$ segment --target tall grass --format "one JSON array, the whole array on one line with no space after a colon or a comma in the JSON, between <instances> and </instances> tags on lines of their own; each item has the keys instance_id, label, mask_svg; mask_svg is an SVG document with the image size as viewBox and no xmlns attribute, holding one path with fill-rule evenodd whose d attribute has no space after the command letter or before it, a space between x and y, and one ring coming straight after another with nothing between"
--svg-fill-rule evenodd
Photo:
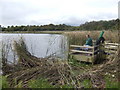
<instances>
[{"instance_id":1,"label":"tall grass","mask_svg":"<svg viewBox=\"0 0 120 90\"><path fill-rule=\"evenodd\" d=\"M84 45L86 40L86 35L89 34L93 40L97 40L101 31L76 31L72 32L65 32L64 34L68 36L69 42L71 44L80 45ZM103 37L104 35L105 40L111 42L118 42L118 32L116 31L105 31Z\"/></svg>"},{"instance_id":2,"label":"tall grass","mask_svg":"<svg viewBox=\"0 0 120 90\"><path fill-rule=\"evenodd\" d=\"M119 36L118 35L118 31L105 31L104 35L105 39L109 41L109 42L113 42L113 43L117 42L118 44L119 40L118 42Z\"/></svg>"}]
</instances>

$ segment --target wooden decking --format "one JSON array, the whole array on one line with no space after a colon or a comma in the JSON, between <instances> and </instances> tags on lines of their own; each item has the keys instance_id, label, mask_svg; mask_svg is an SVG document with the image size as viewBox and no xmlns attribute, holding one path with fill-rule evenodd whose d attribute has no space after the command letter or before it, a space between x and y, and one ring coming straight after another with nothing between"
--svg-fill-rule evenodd
<instances>
[{"instance_id":1,"label":"wooden decking","mask_svg":"<svg viewBox=\"0 0 120 90\"><path fill-rule=\"evenodd\" d=\"M106 43L95 46L86 46L74 45L70 45L70 50L69 51L70 53L69 54L73 56L76 60L81 61L87 62L94 63L96 60L101 59L101 60L106 58L107 55L115 54L117 50L117 49L120 44L116 43L110 43L104 42ZM78 49L79 47L80 49L81 50ZM87 51L86 49L87 47Z\"/></svg>"}]
</instances>

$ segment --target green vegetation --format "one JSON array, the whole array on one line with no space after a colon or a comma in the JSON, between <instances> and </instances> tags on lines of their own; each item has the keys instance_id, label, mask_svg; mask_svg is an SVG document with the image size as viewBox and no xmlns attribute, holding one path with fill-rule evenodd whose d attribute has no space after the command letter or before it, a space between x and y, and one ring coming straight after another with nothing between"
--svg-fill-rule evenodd
<instances>
[{"instance_id":1,"label":"green vegetation","mask_svg":"<svg viewBox=\"0 0 120 90\"><path fill-rule=\"evenodd\" d=\"M7 77L5 76L0 76L0 83L2 83L2 88L9 88L9 83L8 85Z\"/></svg>"},{"instance_id":2,"label":"green vegetation","mask_svg":"<svg viewBox=\"0 0 120 90\"><path fill-rule=\"evenodd\" d=\"M48 80L42 79L41 78L39 79L29 81L28 86L30 88L55 88L55 87L51 85L46 81Z\"/></svg>"},{"instance_id":3,"label":"green vegetation","mask_svg":"<svg viewBox=\"0 0 120 90\"><path fill-rule=\"evenodd\" d=\"M55 25L54 24L44 25L38 26L40 25L34 25L20 26L8 26L7 28L3 27L2 26L2 31L10 31L8 32L17 31L30 31L28 32L35 31L74 31L78 30L76 31L83 30L91 30L89 31L96 30L117 30L118 28L118 23L119 19L115 19L117 20L102 21L104 20L100 21L98 21L86 22L86 23L79 26L72 26L63 24Z\"/></svg>"},{"instance_id":4,"label":"green vegetation","mask_svg":"<svg viewBox=\"0 0 120 90\"><path fill-rule=\"evenodd\" d=\"M114 77L110 76L112 77L108 76L105 76L106 86L104 87L109 88L120 88L119 84L120 86L120 82L117 81L119 80L115 80Z\"/></svg>"},{"instance_id":5,"label":"green vegetation","mask_svg":"<svg viewBox=\"0 0 120 90\"><path fill-rule=\"evenodd\" d=\"M50 25L45 25L37 26L35 25L31 26L33 25L23 26L9 26L6 28L2 28L2 31L11 31L9 32L14 31L66 31L73 30L77 30L77 27L67 25L63 24L58 25L48 24Z\"/></svg>"},{"instance_id":6,"label":"green vegetation","mask_svg":"<svg viewBox=\"0 0 120 90\"><path fill-rule=\"evenodd\" d=\"M82 83L85 88L92 88L92 84L90 80L87 79L82 82Z\"/></svg>"},{"instance_id":7,"label":"green vegetation","mask_svg":"<svg viewBox=\"0 0 120 90\"><path fill-rule=\"evenodd\" d=\"M28 86L30 88L74 88L72 86L68 85L58 85L60 86L51 85L46 79L40 78L38 79L37 79L29 81Z\"/></svg>"},{"instance_id":8,"label":"green vegetation","mask_svg":"<svg viewBox=\"0 0 120 90\"><path fill-rule=\"evenodd\" d=\"M83 24L80 26L81 30L118 30L118 23L119 19L116 19L116 20L102 21L104 20L99 21L85 22L87 23Z\"/></svg>"}]
</instances>

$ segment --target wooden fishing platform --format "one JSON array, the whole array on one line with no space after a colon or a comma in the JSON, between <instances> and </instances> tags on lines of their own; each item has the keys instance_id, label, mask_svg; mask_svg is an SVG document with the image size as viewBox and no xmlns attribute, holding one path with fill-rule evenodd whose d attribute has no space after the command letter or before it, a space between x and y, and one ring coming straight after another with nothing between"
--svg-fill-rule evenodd
<instances>
[{"instance_id":1,"label":"wooden fishing platform","mask_svg":"<svg viewBox=\"0 0 120 90\"><path fill-rule=\"evenodd\" d=\"M90 46L86 46L74 45L70 45L69 54L73 56L73 58L79 61L88 62L92 63L92 64L98 60L102 60L106 58L107 56L115 54L117 51L117 49L120 44L116 43L111 43L105 42L105 43L98 45Z\"/></svg>"}]
</instances>

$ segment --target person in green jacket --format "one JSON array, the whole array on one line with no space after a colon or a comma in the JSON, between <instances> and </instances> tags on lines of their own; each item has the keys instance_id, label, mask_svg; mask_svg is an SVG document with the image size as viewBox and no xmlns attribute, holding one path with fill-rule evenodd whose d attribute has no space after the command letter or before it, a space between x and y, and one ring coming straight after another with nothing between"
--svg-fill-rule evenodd
<instances>
[{"instance_id":1,"label":"person in green jacket","mask_svg":"<svg viewBox=\"0 0 120 90\"><path fill-rule=\"evenodd\" d=\"M92 38L91 39L90 35L86 35L87 39L85 45L86 46L92 46L93 45Z\"/></svg>"},{"instance_id":2,"label":"person in green jacket","mask_svg":"<svg viewBox=\"0 0 120 90\"><path fill-rule=\"evenodd\" d=\"M101 32L97 40L96 41L95 45L99 45L100 43L104 43L105 39L103 36L104 32L105 31L101 31Z\"/></svg>"},{"instance_id":3,"label":"person in green jacket","mask_svg":"<svg viewBox=\"0 0 120 90\"><path fill-rule=\"evenodd\" d=\"M90 35L86 35L87 39L85 44L83 45L86 46L92 46L93 45L92 38L91 39ZM75 48L75 50L88 50L88 48Z\"/></svg>"},{"instance_id":4,"label":"person in green jacket","mask_svg":"<svg viewBox=\"0 0 120 90\"><path fill-rule=\"evenodd\" d=\"M102 37L103 37L104 31L101 31L100 36L99 34L99 38Z\"/></svg>"}]
</instances>

